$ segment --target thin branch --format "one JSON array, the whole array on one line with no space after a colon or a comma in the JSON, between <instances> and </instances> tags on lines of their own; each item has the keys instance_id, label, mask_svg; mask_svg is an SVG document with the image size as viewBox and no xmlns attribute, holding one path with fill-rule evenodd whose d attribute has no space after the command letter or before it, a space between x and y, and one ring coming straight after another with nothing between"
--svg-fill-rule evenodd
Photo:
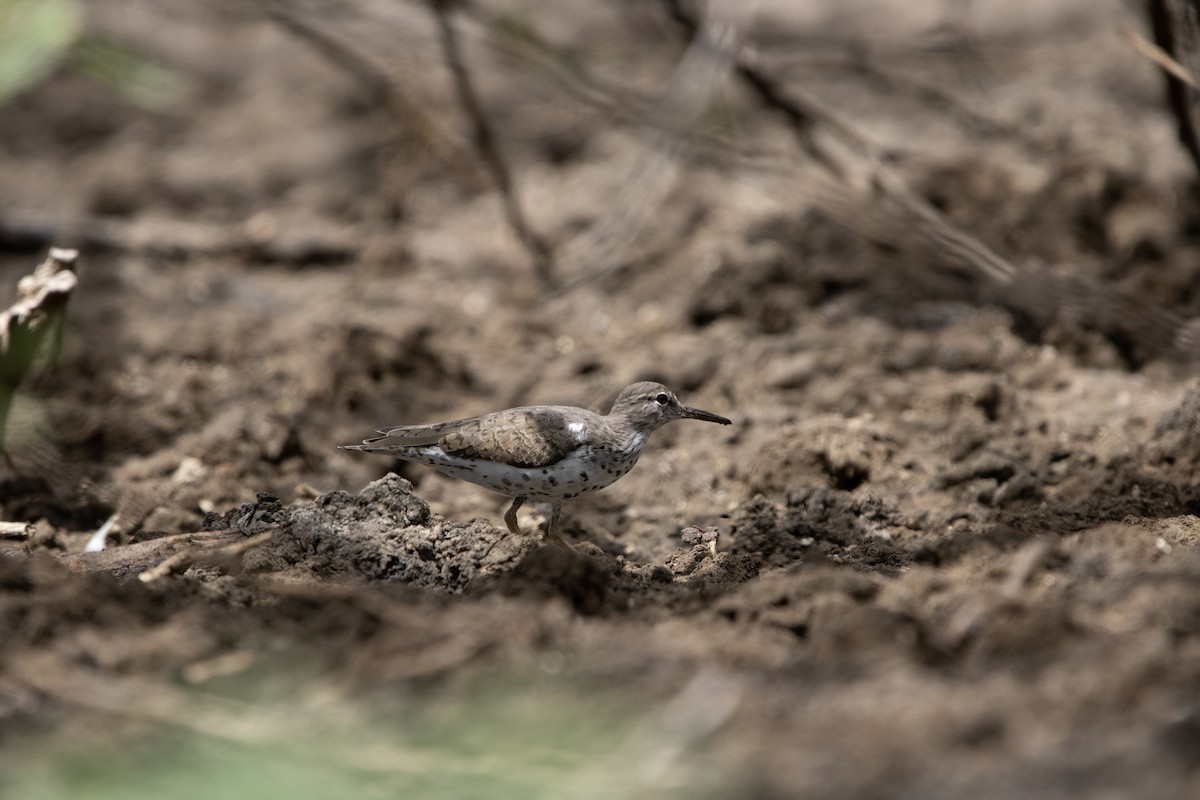
<instances>
[{"instance_id":1,"label":"thin branch","mask_svg":"<svg viewBox=\"0 0 1200 800\"><path fill-rule=\"evenodd\" d=\"M248 550L270 541L278 528L275 526L268 530L246 538L213 549L207 548L195 548L175 553L156 565L139 573L137 578L144 583L150 583L167 576L174 572L181 572L191 565L210 560L230 557L241 554Z\"/></svg>"},{"instance_id":2,"label":"thin branch","mask_svg":"<svg viewBox=\"0 0 1200 800\"><path fill-rule=\"evenodd\" d=\"M588 71L586 64L574 61L536 36L520 37L497 34L493 30L502 28L472 6L464 13L473 13L475 18L466 18L477 28L476 35L499 55L542 78L547 78L568 97L602 115L606 125L611 123L664 135L648 137L649 146L672 151L680 150L689 157L722 167L778 170L784 162L784 155L748 149L727 136L696 125L690 116L680 114L665 98L665 93L649 96L614 83ZM769 168L763 163L772 157L776 160Z\"/></svg>"},{"instance_id":3,"label":"thin branch","mask_svg":"<svg viewBox=\"0 0 1200 800\"><path fill-rule=\"evenodd\" d=\"M824 57L803 57L792 61L781 69L785 78L793 73L810 75L817 70L842 72L865 79L883 92L906 95L942 114L952 117L970 133L990 138L1001 138L1014 141L1035 154L1042 154L1052 149L1052 145L1033 136L1022 126L988 116L970 107L954 94L938 84L928 82L886 66L875 59L875 53L858 43L850 43L845 49L844 54ZM1062 143L1055 141L1053 146L1062 149Z\"/></svg>"},{"instance_id":4,"label":"thin branch","mask_svg":"<svg viewBox=\"0 0 1200 800\"><path fill-rule=\"evenodd\" d=\"M235 528L218 530L183 533L107 549L95 552L63 555L60 560L74 571L83 572L108 572L120 574L141 574L183 554L192 559L196 553L206 553L211 557L221 555L224 548L243 545L246 541L258 545L264 540L247 539L243 533ZM171 563L180 563L181 559Z\"/></svg>"},{"instance_id":5,"label":"thin branch","mask_svg":"<svg viewBox=\"0 0 1200 800\"><path fill-rule=\"evenodd\" d=\"M447 128L425 111L422 105L408 96L394 78L350 45L293 13L284 3L272 2L267 12L282 28L308 44L331 63L350 75L365 91L369 104L387 109L393 117L414 133L439 161L447 166L470 186L482 185L482 177L464 148Z\"/></svg>"},{"instance_id":6,"label":"thin branch","mask_svg":"<svg viewBox=\"0 0 1200 800\"><path fill-rule=\"evenodd\" d=\"M1196 91L1200 91L1200 85L1190 71L1181 64L1161 47L1149 41L1144 37L1132 29L1124 29L1123 34L1125 39L1142 55L1157 65L1166 72Z\"/></svg>"},{"instance_id":7,"label":"thin branch","mask_svg":"<svg viewBox=\"0 0 1200 800\"><path fill-rule=\"evenodd\" d=\"M839 166L813 138L813 130L819 117L801 101L786 94L777 81L751 63L748 51L742 50L733 64L736 75L749 85L765 104L786 118L802 149L812 158L836 174L840 173ZM700 22L682 0L661 0L668 14L689 40L693 39L701 29Z\"/></svg>"},{"instance_id":8,"label":"thin branch","mask_svg":"<svg viewBox=\"0 0 1200 800\"><path fill-rule=\"evenodd\" d=\"M443 53L451 72L460 102L472 125L474 142L484 163L501 195L506 217L515 234L530 254L538 277L546 286L556 283L550 247L529 226L517 200L510 171L496 144L493 131L470 79L453 21L450 16L450 3L446 0L429 0L436 19Z\"/></svg>"}]
</instances>

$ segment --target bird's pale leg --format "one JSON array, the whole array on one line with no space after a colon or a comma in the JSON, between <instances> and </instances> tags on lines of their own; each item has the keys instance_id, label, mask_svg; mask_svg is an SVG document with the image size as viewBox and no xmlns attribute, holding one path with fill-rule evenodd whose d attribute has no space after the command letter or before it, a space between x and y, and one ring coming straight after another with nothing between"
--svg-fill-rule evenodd
<instances>
[{"instance_id":1,"label":"bird's pale leg","mask_svg":"<svg viewBox=\"0 0 1200 800\"><path fill-rule=\"evenodd\" d=\"M546 538L552 543L568 552L574 553L576 551L574 547L563 535L561 531L561 504L551 504L547 527Z\"/></svg>"},{"instance_id":2,"label":"bird's pale leg","mask_svg":"<svg viewBox=\"0 0 1200 800\"><path fill-rule=\"evenodd\" d=\"M525 535L519 526L517 519L516 513L526 500L525 496L517 496L514 500L504 517L506 524L510 532L519 535Z\"/></svg>"}]
</instances>

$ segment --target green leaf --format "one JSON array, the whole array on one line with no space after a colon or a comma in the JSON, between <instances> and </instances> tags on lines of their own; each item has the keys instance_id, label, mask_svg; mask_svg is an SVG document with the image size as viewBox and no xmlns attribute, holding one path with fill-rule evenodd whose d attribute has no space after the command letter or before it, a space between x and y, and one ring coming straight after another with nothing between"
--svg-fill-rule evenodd
<instances>
[{"instance_id":1,"label":"green leaf","mask_svg":"<svg viewBox=\"0 0 1200 800\"><path fill-rule=\"evenodd\" d=\"M74 44L78 41L83 28L82 7L74 0L0 0L0 103L4 103L22 91L42 81L64 62Z\"/></svg>"}]
</instances>

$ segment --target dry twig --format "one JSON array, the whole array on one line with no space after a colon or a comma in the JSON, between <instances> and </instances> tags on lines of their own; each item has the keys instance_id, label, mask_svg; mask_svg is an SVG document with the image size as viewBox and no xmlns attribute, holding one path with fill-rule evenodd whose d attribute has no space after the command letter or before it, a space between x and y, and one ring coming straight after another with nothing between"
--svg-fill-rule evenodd
<instances>
[{"instance_id":1,"label":"dry twig","mask_svg":"<svg viewBox=\"0 0 1200 800\"><path fill-rule=\"evenodd\" d=\"M35 529L33 523L23 522L12 522L0 521L0 538L5 538L28 539L34 535Z\"/></svg>"},{"instance_id":2,"label":"dry twig","mask_svg":"<svg viewBox=\"0 0 1200 800\"><path fill-rule=\"evenodd\" d=\"M155 566L140 573L137 578L144 583L150 583L174 572L180 572L194 564L215 559L239 555L252 548L269 541L276 532L272 529L241 540L213 549L194 548L176 553Z\"/></svg>"},{"instance_id":3,"label":"dry twig","mask_svg":"<svg viewBox=\"0 0 1200 800\"><path fill-rule=\"evenodd\" d=\"M1165 50L1131 29L1123 30L1124 37L1139 53L1154 63L1166 72L1196 91L1200 91L1200 85L1190 71L1183 66Z\"/></svg>"},{"instance_id":4,"label":"dry twig","mask_svg":"<svg viewBox=\"0 0 1200 800\"><path fill-rule=\"evenodd\" d=\"M249 537L236 528L178 534L94 552L61 556L60 560L72 569L84 572L111 572L121 574L137 574L142 581L152 581L172 571L201 561L237 555L270 539L274 529Z\"/></svg>"}]
</instances>

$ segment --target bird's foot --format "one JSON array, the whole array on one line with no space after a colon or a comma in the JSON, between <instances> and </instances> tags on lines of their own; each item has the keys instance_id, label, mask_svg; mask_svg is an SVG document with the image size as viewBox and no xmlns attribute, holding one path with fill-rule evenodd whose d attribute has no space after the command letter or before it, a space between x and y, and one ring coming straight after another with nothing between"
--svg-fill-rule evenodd
<instances>
[{"instance_id":1,"label":"bird's foot","mask_svg":"<svg viewBox=\"0 0 1200 800\"><path fill-rule=\"evenodd\" d=\"M546 527L545 541L555 545L568 552L573 554L577 552L575 547L564 537L561 531L561 506L551 504Z\"/></svg>"},{"instance_id":2,"label":"bird's foot","mask_svg":"<svg viewBox=\"0 0 1200 800\"><path fill-rule=\"evenodd\" d=\"M578 553L578 549L560 533L557 532L553 533L547 532L545 540L569 553L573 554Z\"/></svg>"},{"instance_id":3,"label":"bird's foot","mask_svg":"<svg viewBox=\"0 0 1200 800\"><path fill-rule=\"evenodd\" d=\"M506 525L510 532L522 536L526 535L518 524L516 512L524 503L526 498L520 496L515 498L512 504L506 513L504 517Z\"/></svg>"}]
</instances>

